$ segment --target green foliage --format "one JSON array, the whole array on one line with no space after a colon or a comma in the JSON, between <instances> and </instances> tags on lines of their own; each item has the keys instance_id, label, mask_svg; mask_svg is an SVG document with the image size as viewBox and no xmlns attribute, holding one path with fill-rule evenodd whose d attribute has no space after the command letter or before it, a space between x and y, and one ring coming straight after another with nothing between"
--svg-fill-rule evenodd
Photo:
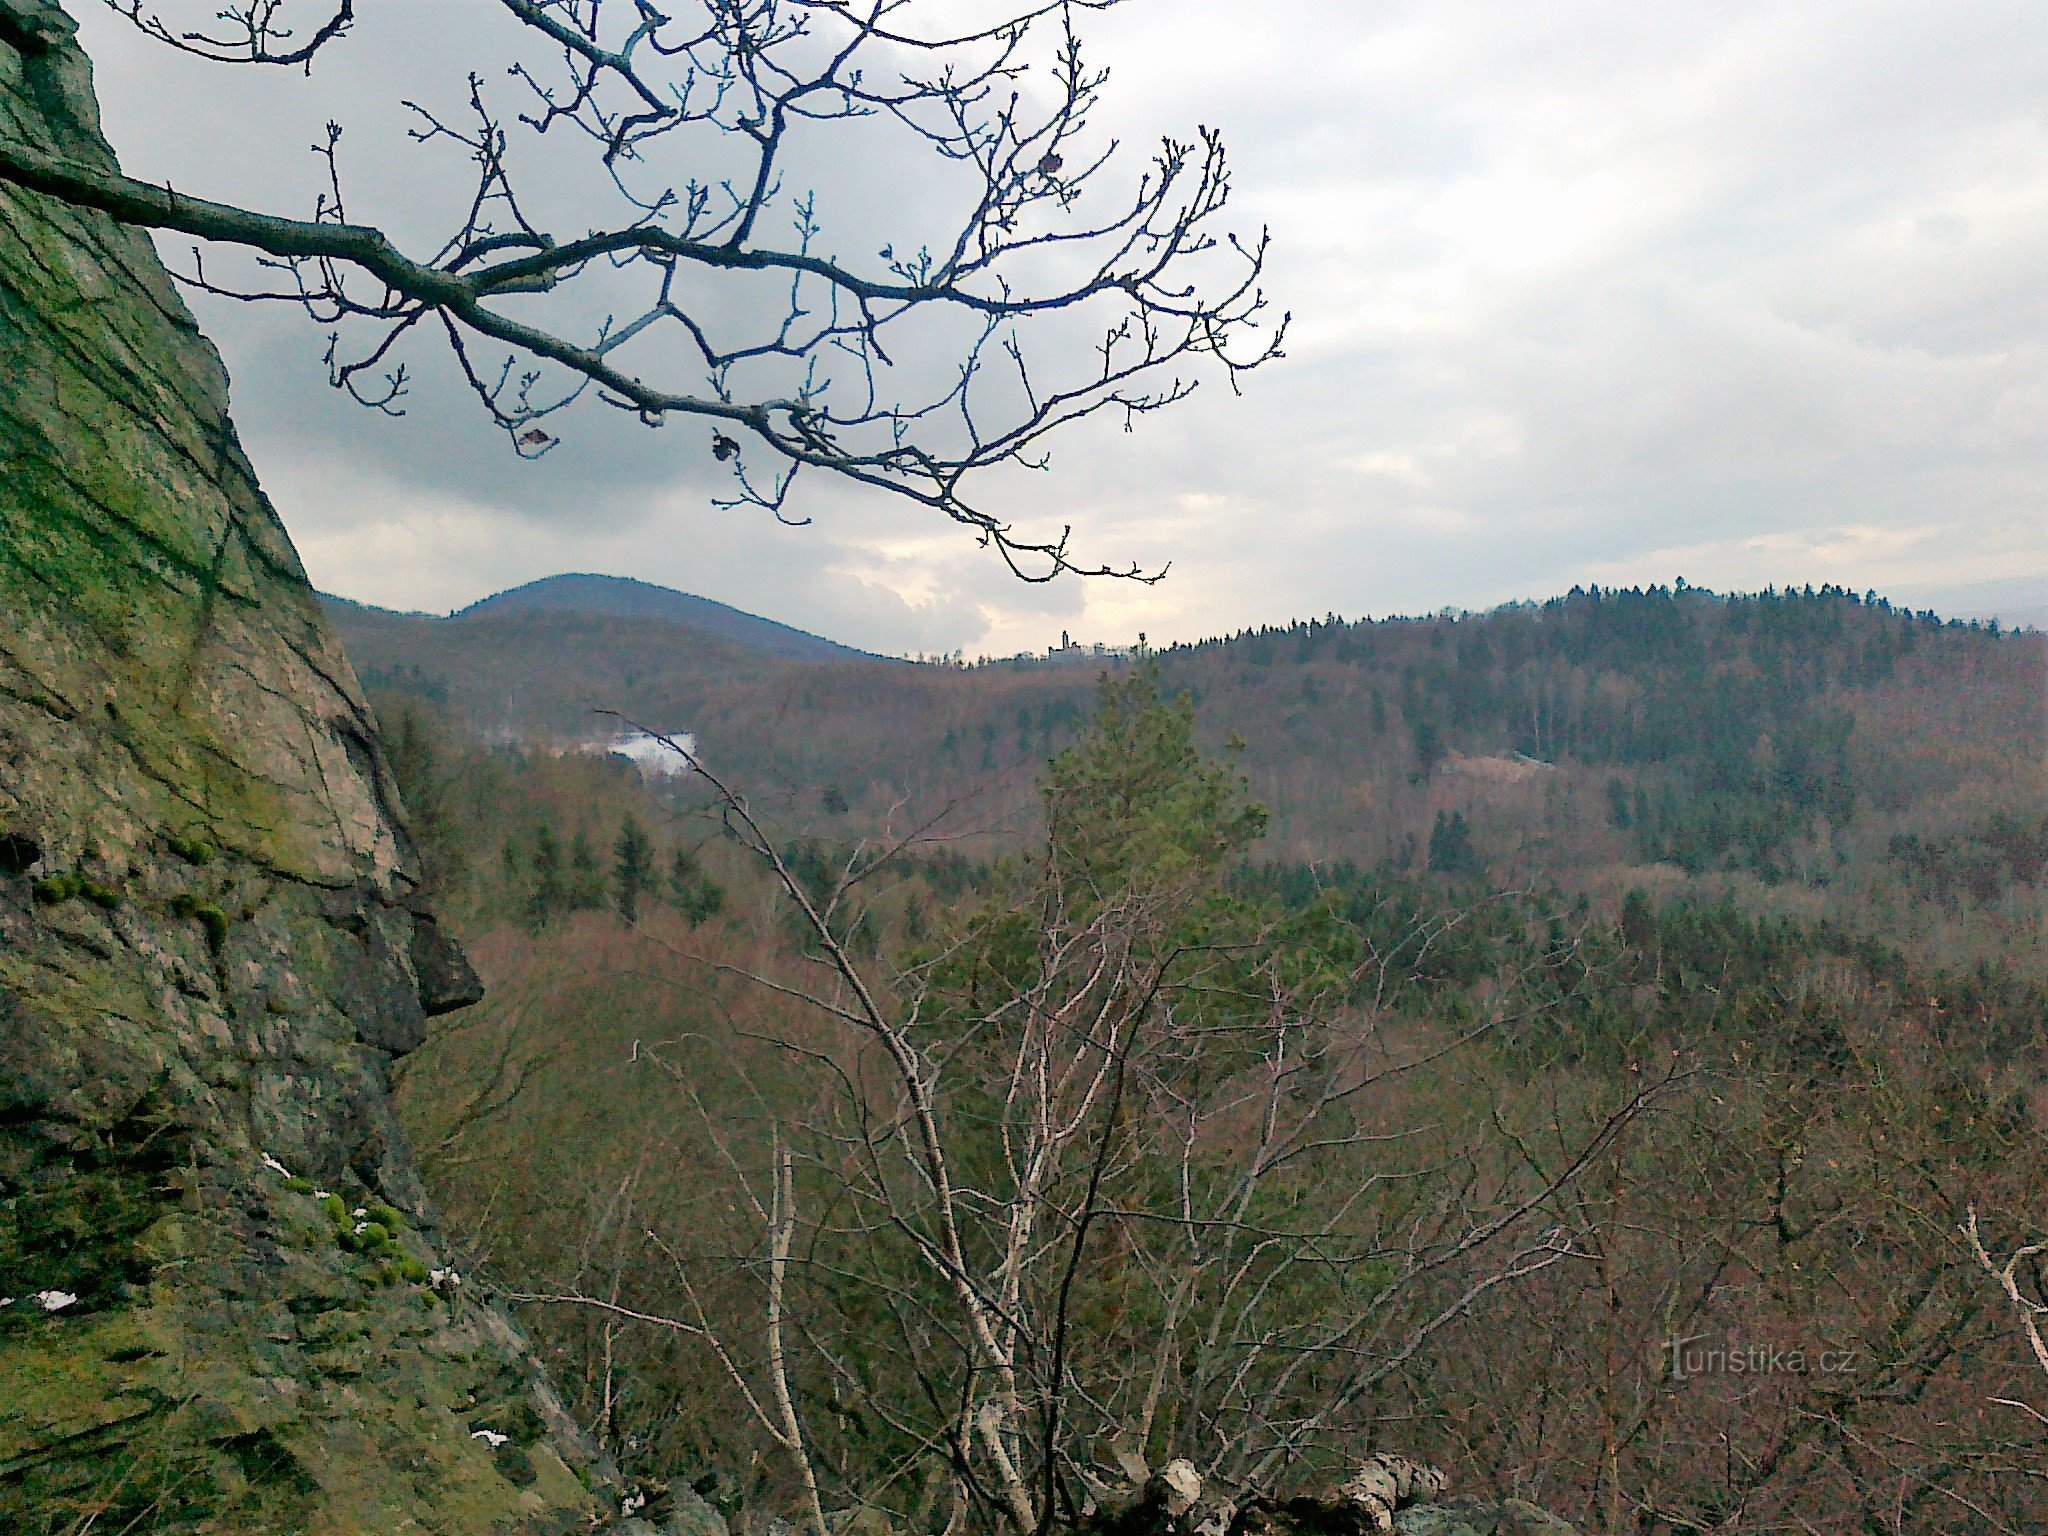
<instances>
[{"instance_id":1,"label":"green foliage","mask_svg":"<svg viewBox=\"0 0 2048 1536\"><path fill-rule=\"evenodd\" d=\"M1619 829L1627 830L1633 823L1633 807L1627 784L1620 777L1610 777L1606 782L1605 791L1610 822Z\"/></svg>"},{"instance_id":2,"label":"green foliage","mask_svg":"<svg viewBox=\"0 0 2048 1536\"><path fill-rule=\"evenodd\" d=\"M653 888L653 846L637 821L629 815L623 823L614 845L614 862L612 880L613 905L627 922L638 920L641 898Z\"/></svg>"},{"instance_id":3,"label":"green foliage","mask_svg":"<svg viewBox=\"0 0 2048 1536\"><path fill-rule=\"evenodd\" d=\"M417 707L408 700L399 707L395 721L385 724L384 745L405 809L407 823L418 845L429 880L437 886L458 882L466 869L466 843L450 803L450 785L436 731Z\"/></svg>"},{"instance_id":4,"label":"green foliage","mask_svg":"<svg viewBox=\"0 0 2048 1536\"><path fill-rule=\"evenodd\" d=\"M426 1284L430 1278L430 1272L424 1263L408 1255L401 1254L381 1265L375 1276L377 1283L386 1285L400 1283L419 1285Z\"/></svg>"},{"instance_id":5,"label":"green foliage","mask_svg":"<svg viewBox=\"0 0 2048 1536\"><path fill-rule=\"evenodd\" d=\"M2048 813L2025 818L2000 810L1979 823L1945 837L1925 837L1916 832L1895 833L1888 843L1887 860L1916 892L1937 901L1951 904L1960 900L1988 906L2013 887L2048 885Z\"/></svg>"},{"instance_id":6,"label":"green foliage","mask_svg":"<svg viewBox=\"0 0 2048 1536\"><path fill-rule=\"evenodd\" d=\"M1993 1056L2029 1049L2034 1020L2048 1015L2048 985L1987 964L1959 970L1913 959L1897 946L1828 921L1756 914L1727 899L1685 895L1661 902L1632 890L1614 920L1597 919L1586 905L1535 892L1476 905L1389 870L1268 864L1240 869L1232 883L1244 896L1308 918L1325 912L1334 925L1317 941L1334 961L1372 955L1376 963L1358 972L1352 996L1377 995L1416 1013L1461 1018L1467 989L1485 987L1505 1013L1527 1020L1497 1040L1517 1064L1590 1061L1621 1069L1655 1038L1763 1061L1787 1073L1829 1074L1841 1068L1846 1035L1876 1007L1922 1010L1921 1024Z\"/></svg>"},{"instance_id":7,"label":"green foliage","mask_svg":"<svg viewBox=\"0 0 2048 1536\"><path fill-rule=\"evenodd\" d=\"M48 1157L33 1177L17 1180L0 1173L0 1296L22 1299L46 1288L75 1294L85 1309L118 1304L124 1287L146 1278L150 1265L136 1250L136 1240L163 1212L166 1203L154 1177L161 1159L138 1160L105 1147L83 1147L65 1156ZM32 1313L25 1307L0 1309L0 1331L28 1320Z\"/></svg>"},{"instance_id":8,"label":"green foliage","mask_svg":"<svg viewBox=\"0 0 2048 1536\"><path fill-rule=\"evenodd\" d=\"M108 912L117 909L123 902L123 894L116 888L96 881L89 876L76 872L64 872L36 881L32 888L34 900L47 905L57 905L80 898Z\"/></svg>"},{"instance_id":9,"label":"green foliage","mask_svg":"<svg viewBox=\"0 0 2048 1536\"><path fill-rule=\"evenodd\" d=\"M49 876L36 881L31 888L35 901L50 905L55 905L74 899L81 894L83 882L76 874L66 872Z\"/></svg>"},{"instance_id":10,"label":"green foliage","mask_svg":"<svg viewBox=\"0 0 2048 1536\"><path fill-rule=\"evenodd\" d=\"M318 1205L329 1226L334 1242L343 1252L362 1255L379 1260L387 1271L398 1274L410 1261L397 1241L407 1224L402 1214L387 1204L374 1202L352 1211L339 1194L327 1193L320 1196ZM380 1278L380 1283L388 1283L389 1273ZM423 1269L419 1278L424 1280L426 1275Z\"/></svg>"},{"instance_id":11,"label":"green foliage","mask_svg":"<svg viewBox=\"0 0 2048 1536\"><path fill-rule=\"evenodd\" d=\"M209 842L201 838L170 835L164 840L171 852L189 864L197 867L209 864L216 855L216 848Z\"/></svg>"},{"instance_id":12,"label":"green foliage","mask_svg":"<svg viewBox=\"0 0 2048 1536\"><path fill-rule=\"evenodd\" d=\"M1246 782L1232 764L1206 761L1194 742L1194 706L1187 696L1163 702L1156 668L1147 668L1123 680L1105 676L1099 688L1097 713L1086 736L1050 761L1044 787L1049 856L1069 892L1089 891L1099 900L1120 889L1216 876L1264 833L1267 812L1250 802Z\"/></svg>"},{"instance_id":13,"label":"green foliage","mask_svg":"<svg viewBox=\"0 0 2048 1536\"><path fill-rule=\"evenodd\" d=\"M596 852L587 829L579 826L571 841L564 883L564 893L568 909L574 911L599 909L606 904L605 880L599 867Z\"/></svg>"},{"instance_id":14,"label":"green foliage","mask_svg":"<svg viewBox=\"0 0 2048 1536\"><path fill-rule=\"evenodd\" d=\"M668 897L671 904L690 927L695 928L718 914L724 905L725 893L722 887L704 872L696 855L685 847L678 846L673 851L668 879Z\"/></svg>"},{"instance_id":15,"label":"green foliage","mask_svg":"<svg viewBox=\"0 0 2048 1536\"><path fill-rule=\"evenodd\" d=\"M531 881L526 907L527 926L538 931L569 907L568 892L560 848L551 826L542 822L532 833Z\"/></svg>"},{"instance_id":16,"label":"green foliage","mask_svg":"<svg viewBox=\"0 0 2048 1536\"><path fill-rule=\"evenodd\" d=\"M1414 742L1416 761L1415 778L1425 779L1434 772L1446 755L1442 732L1435 720L1423 712L1419 704L1411 703L1407 711L1411 717L1411 732Z\"/></svg>"},{"instance_id":17,"label":"green foliage","mask_svg":"<svg viewBox=\"0 0 2048 1536\"><path fill-rule=\"evenodd\" d=\"M181 892L171 901L171 909L177 916L198 921L205 932L210 950L217 956L224 946L229 932L230 921L226 913L216 902L190 892Z\"/></svg>"},{"instance_id":18,"label":"green foliage","mask_svg":"<svg viewBox=\"0 0 2048 1536\"><path fill-rule=\"evenodd\" d=\"M1427 866L1431 872L1459 878L1475 877L1483 872L1484 864L1472 842L1470 825L1461 811L1438 811L1428 843Z\"/></svg>"},{"instance_id":19,"label":"green foliage","mask_svg":"<svg viewBox=\"0 0 2048 1536\"><path fill-rule=\"evenodd\" d=\"M959 933L949 935L926 980L923 1004L937 1018L964 1022L1002 1013L1020 998L1061 984L1043 969L1062 938L1101 920L1112 925L1135 957L1152 960L1181 949L1204 958L1185 963L1213 976L1231 964L1215 956L1257 929L1259 913L1227 890L1228 874L1262 833L1266 818L1229 762L1209 759L1194 742L1192 701L1161 699L1156 674L1150 668L1125 679L1103 678L1096 715L1080 737L1049 761L1041 786L1046 832L1043 854L974 872L986 883L982 900ZM1186 1001L1189 1012L1220 1006L1228 988L1219 982L1201 1003ZM801 878L823 880L836 866L821 860Z\"/></svg>"}]
</instances>

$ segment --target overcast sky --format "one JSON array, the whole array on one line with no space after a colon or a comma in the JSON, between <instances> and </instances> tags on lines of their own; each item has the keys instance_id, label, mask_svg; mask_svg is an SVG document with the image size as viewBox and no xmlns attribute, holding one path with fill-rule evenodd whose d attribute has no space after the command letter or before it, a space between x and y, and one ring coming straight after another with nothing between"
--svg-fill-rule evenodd
<instances>
[{"instance_id":1,"label":"overcast sky","mask_svg":"<svg viewBox=\"0 0 2048 1536\"><path fill-rule=\"evenodd\" d=\"M1287 355L1232 396L1219 382L1130 435L1108 422L1076 431L1016 506L1028 527L1072 523L1083 554L1173 567L1158 586L1076 581L1021 587L959 529L814 482L802 530L709 505L718 482L698 430L642 431L600 407L563 429L564 446L532 465L430 378L402 422L367 413L325 388L318 329L285 311L195 302L230 365L241 432L318 585L378 605L441 611L557 570L598 570L662 582L871 649L1004 653L1056 640L1186 639L1305 615L1414 612L1678 577L1724 589L1829 581L1968 610L2048 604L2048 43L2040 2L1529 0L1133 0L1085 32L1114 75L1104 125L1132 142L1209 123L1225 131L1236 169L1235 225L1273 230L1269 288L1296 317ZM312 80L186 64L136 37L101 7L71 0L97 62L107 131L130 173L302 217L316 188L307 146L329 113L347 120L362 178L394 166L367 213L403 228L430 181L380 103L411 94L453 103L473 59L496 79L495 8L479 0L365 0L363 28ZM834 189L884 211L913 196L884 163L832 169Z\"/></svg>"}]
</instances>

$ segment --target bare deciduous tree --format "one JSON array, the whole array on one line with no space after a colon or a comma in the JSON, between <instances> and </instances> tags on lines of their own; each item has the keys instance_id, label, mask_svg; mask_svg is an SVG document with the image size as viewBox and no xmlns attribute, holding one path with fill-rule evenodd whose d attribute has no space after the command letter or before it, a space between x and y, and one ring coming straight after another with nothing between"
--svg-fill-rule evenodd
<instances>
[{"instance_id":1,"label":"bare deciduous tree","mask_svg":"<svg viewBox=\"0 0 2048 1536\"><path fill-rule=\"evenodd\" d=\"M2048 1259L2048 1241L2018 1246L2002 1263L1988 1250L1981 1235L1978 1213L1974 1207L1969 1210L1963 1231L1971 1256L2002 1292L2044 1377L2048 1377L2048 1338L2044 1338L2044 1322L2048 1317L2048 1284L2044 1284L2044 1259ZM2048 1416L2022 1401L1999 1399L2005 1405L2017 1408L2047 1426Z\"/></svg>"},{"instance_id":2,"label":"bare deciduous tree","mask_svg":"<svg viewBox=\"0 0 2048 1536\"><path fill-rule=\"evenodd\" d=\"M628 1316L701 1339L792 1472L792 1497L821 1525L820 1479L829 1460L806 1422L856 1416L875 1426L837 1492L861 1503L943 1464L958 1508L1018 1533L1075 1524L1173 1457L1188 1457L1215 1498L1267 1490L1369 1417L1369 1397L1484 1295L1581 1254L1555 1199L1670 1082L1659 1073L1615 1101L1540 1171L1494 1129L1487 1105L1409 1101L1410 1076L1508 1019L1479 1018L1465 1037L1386 1039L1378 1013L1346 1002L1370 994L1385 958L1365 947L1346 970L1321 946L1228 894L1223 877L1262 825L1229 769L1200 760L1186 709L1155 703L1145 681L1107 687L1094 733L1050 769L1047 846L1008 890L929 956L877 980L853 949L844 901L875 861L861 858L822 896L793 868L741 799L707 773L728 823L802 915L820 982L749 972L748 980L806 1005L821 1031L761 1035L801 1081L760 1100L778 1105L774 1127L733 1125L700 1098L690 1064L659 1051L755 1218L757 1308L711 1307L686 1255L671 1250L684 1306L562 1291L527 1298Z\"/></svg>"},{"instance_id":3,"label":"bare deciduous tree","mask_svg":"<svg viewBox=\"0 0 2048 1536\"><path fill-rule=\"evenodd\" d=\"M1078 569L1066 537L1024 537L969 495L972 477L996 466L1044 468L1047 435L1091 415L1134 418L1182 400L1197 384L1189 365L1217 367L1229 380L1279 354L1286 318L1270 318L1260 282L1267 244L1221 227L1231 182L1218 132L1162 140L1141 174L1120 180L1116 146L1090 127L1107 74L1085 62L1075 19L1119 0L1051 0L954 33L920 27L911 0L702 0L663 9L643 0L497 0L519 58L502 83L473 74L453 107L406 102L418 145L470 163L469 194L445 213L441 243L414 253L354 212L339 124L316 147L328 186L306 219L207 200L0 139L0 179L119 219L252 251L265 272L239 282L213 273L196 252L187 280L210 292L296 303L328 330L331 381L376 410L404 410L410 344L429 336L446 344L476 397L522 455L544 454L559 438L543 423L588 393L654 427L676 416L704 419L735 487L721 505L755 505L788 520L797 472L812 467L909 498L969 527L1030 580ZM140 0L107 2L160 43L212 61L312 69L357 27L355 0L251 0L188 27ZM870 253L845 249L860 233L829 226L814 190L822 151L892 156L897 184L916 192L890 214L902 232ZM569 140L582 170L572 185L533 163ZM610 221L586 224L594 196L611 203Z\"/></svg>"}]
</instances>

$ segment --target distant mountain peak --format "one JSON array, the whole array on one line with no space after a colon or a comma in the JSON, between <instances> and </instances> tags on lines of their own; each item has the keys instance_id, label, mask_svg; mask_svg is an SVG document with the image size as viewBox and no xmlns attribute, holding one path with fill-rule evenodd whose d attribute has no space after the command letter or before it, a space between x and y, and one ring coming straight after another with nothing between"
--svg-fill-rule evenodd
<instances>
[{"instance_id":1,"label":"distant mountain peak","mask_svg":"<svg viewBox=\"0 0 2048 1536\"><path fill-rule=\"evenodd\" d=\"M689 626L767 654L793 660L826 661L866 658L868 653L706 598L633 578L590 573L566 573L546 577L491 595L452 614L449 623L539 611L661 621Z\"/></svg>"}]
</instances>

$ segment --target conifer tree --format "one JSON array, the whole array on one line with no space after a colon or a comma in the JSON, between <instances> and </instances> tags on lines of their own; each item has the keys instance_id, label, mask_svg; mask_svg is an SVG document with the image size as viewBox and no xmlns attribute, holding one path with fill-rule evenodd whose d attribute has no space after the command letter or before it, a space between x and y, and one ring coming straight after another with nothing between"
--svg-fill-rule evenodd
<instances>
[{"instance_id":1,"label":"conifer tree","mask_svg":"<svg viewBox=\"0 0 2048 1536\"><path fill-rule=\"evenodd\" d=\"M614 845L613 898L617 911L628 922L637 921L641 896L654 884L652 846L636 819L629 814L625 819Z\"/></svg>"},{"instance_id":2,"label":"conifer tree","mask_svg":"<svg viewBox=\"0 0 2048 1536\"><path fill-rule=\"evenodd\" d=\"M587 831L579 827L571 843L566 886L568 910L595 910L605 905L605 882Z\"/></svg>"},{"instance_id":3,"label":"conifer tree","mask_svg":"<svg viewBox=\"0 0 2048 1536\"><path fill-rule=\"evenodd\" d=\"M1431 833L1428 851L1428 867L1431 872L1457 876L1467 876L1479 874L1484 866L1471 842L1469 823L1461 811L1446 812L1438 811Z\"/></svg>"},{"instance_id":4,"label":"conifer tree","mask_svg":"<svg viewBox=\"0 0 2048 1536\"><path fill-rule=\"evenodd\" d=\"M719 912L723 906L724 894L722 887L705 875L693 853L686 848L678 847L673 853L669 879L671 904L693 929Z\"/></svg>"},{"instance_id":5,"label":"conifer tree","mask_svg":"<svg viewBox=\"0 0 2048 1536\"><path fill-rule=\"evenodd\" d=\"M528 926L537 931L567 907L560 845L548 823L541 823L535 830L533 842L532 875L528 905Z\"/></svg>"}]
</instances>

